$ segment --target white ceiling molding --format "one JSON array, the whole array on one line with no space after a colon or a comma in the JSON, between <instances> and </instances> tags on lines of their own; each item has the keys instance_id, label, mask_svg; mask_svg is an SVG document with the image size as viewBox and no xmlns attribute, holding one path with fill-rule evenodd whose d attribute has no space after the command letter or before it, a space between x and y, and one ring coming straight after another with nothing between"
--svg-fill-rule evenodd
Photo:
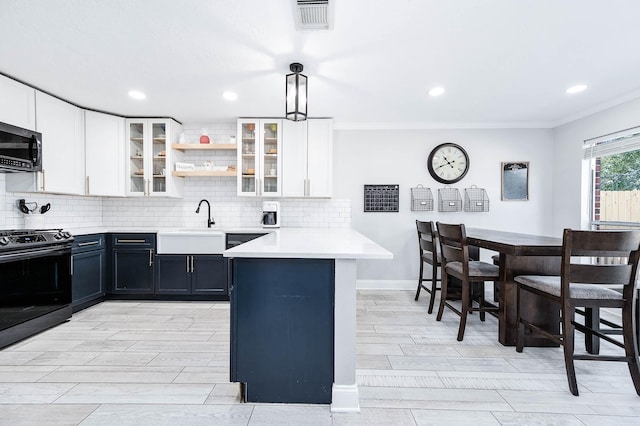
<instances>
[{"instance_id":1,"label":"white ceiling molding","mask_svg":"<svg viewBox=\"0 0 640 426\"><path fill-rule=\"evenodd\" d=\"M553 123L547 122L450 122L382 122L378 123L370 122L346 122L334 121L334 130L420 130L475 129L536 129L540 128L545 129L553 127Z\"/></svg>"},{"instance_id":2,"label":"white ceiling molding","mask_svg":"<svg viewBox=\"0 0 640 426\"><path fill-rule=\"evenodd\" d=\"M586 117L605 110L625 103L635 99L640 98L640 90L631 92L626 95L604 103L597 105L593 107L569 116L562 119L554 122L552 126L553 128L561 126L569 123Z\"/></svg>"}]
</instances>

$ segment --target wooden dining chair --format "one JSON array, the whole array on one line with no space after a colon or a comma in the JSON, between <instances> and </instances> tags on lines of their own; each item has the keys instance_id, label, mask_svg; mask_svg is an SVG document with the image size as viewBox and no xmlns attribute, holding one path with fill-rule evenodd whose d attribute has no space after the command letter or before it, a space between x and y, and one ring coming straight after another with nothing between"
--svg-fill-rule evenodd
<instances>
[{"instance_id":1,"label":"wooden dining chair","mask_svg":"<svg viewBox=\"0 0 640 426\"><path fill-rule=\"evenodd\" d=\"M560 276L548 276L526 275L516 277L518 302L516 312L517 329L516 350L522 353L525 332L534 333L545 337L563 346L565 365L570 390L573 395L579 395L573 360L594 360L627 362L637 395L640 395L640 374L638 354L637 327L635 315L637 303L636 279L640 254L640 231L584 231L565 229L563 233L562 263ZM560 334L551 333L539 327L522 317L520 302L521 294L525 291L559 304L561 326ZM621 309L622 342L601 331L597 323L595 328L589 328L590 321L580 325L575 319L576 308L590 309L613 308ZM614 356L606 354L582 353L576 354L574 350L575 330L593 335L625 350L625 356ZM606 264L598 263L599 259L613 256L629 258L624 264ZM623 287L621 292L610 287Z\"/></svg>"},{"instance_id":2,"label":"wooden dining chair","mask_svg":"<svg viewBox=\"0 0 640 426\"><path fill-rule=\"evenodd\" d=\"M484 322L486 311L497 315L498 307L484 299L484 285L486 281L499 281L499 267L490 263L470 259L469 250L464 224L445 224L437 221L437 230L439 239L442 262L442 275L440 304L436 320L441 321L445 306L460 316L460 323L457 338L458 342L463 340L468 312L480 311L480 319ZM447 294L450 276L458 278L461 282L461 291L462 303L460 311L447 300ZM477 297L478 306L473 306L472 290L474 286L482 286Z\"/></svg>"},{"instance_id":3,"label":"wooden dining chair","mask_svg":"<svg viewBox=\"0 0 640 426\"><path fill-rule=\"evenodd\" d=\"M436 227L432 221L426 222L416 220L416 223L419 245L420 265L417 290L414 300L418 300L422 288L430 294L428 310L429 315L433 312L436 291L440 290L436 283L441 280L438 277L438 270L441 265L441 257L438 252ZM424 278L424 263L431 265L431 278ZM430 286L428 287L423 284L426 281L430 281Z\"/></svg>"}]
</instances>

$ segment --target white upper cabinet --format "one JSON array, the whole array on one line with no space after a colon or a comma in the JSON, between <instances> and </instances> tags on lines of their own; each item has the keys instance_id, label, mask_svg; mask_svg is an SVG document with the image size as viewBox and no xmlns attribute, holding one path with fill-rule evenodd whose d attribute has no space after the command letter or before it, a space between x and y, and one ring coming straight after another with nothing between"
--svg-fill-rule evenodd
<instances>
[{"instance_id":1,"label":"white upper cabinet","mask_svg":"<svg viewBox=\"0 0 640 426\"><path fill-rule=\"evenodd\" d=\"M85 157L86 171L86 194L97 196L125 196L125 118L92 111L85 111L85 145L86 153Z\"/></svg>"},{"instance_id":2,"label":"white upper cabinet","mask_svg":"<svg viewBox=\"0 0 640 426\"><path fill-rule=\"evenodd\" d=\"M35 89L15 81L7 77L0 75L0 122L6 123L31 130L35 130Z\"/></svg>"},{"instance_id":3,"label":"white upper cabinet","mask_svg":"<svg viewBox=\"0 0 640 426\"><path fill-rule=\"evenodd\" d=\"M42 134L42 172L34 173L15 173L7 175L7 191L41 192L80 195L85 194L84 165L84 123L83 110L75 106L44 93L36 91L36 130Z\"/></svg>"},{"instance_id":4,"label":"white upper cabinet","mask_svg":"<svg viewBox=\"0 0 640 426\"><path fill-rule=\"evenodd\" d=\"M284 120L283 124L282 163L282 197L307 197L328 198L332 196L332 158L333 136L333 119L309 119L301 122L296 122Z\"/></svg>"},{"instance_id":5,"label":"white upper cabinet","mask_svg":"<svg viewBox=\"0 0 640 426\"><path fill-rule=\"evenodd\" d=\"M178 135L182 130L182 126L173 120L161 119L126 119L127 127L126 145L127 151L126 158L127 196L167 196L178 197L182 196L183 180L172 175L171 170L175 161L172 157L171 145L178 142Z\"/></svg>"},{"instance_id":6,"label":"white upper cabinet","mask_svg":"<svg viewBox=\"0 0 640 426\"><path fill-rule=\"evenodd\" d=\"M281 158L282 146L281 130L283 119L238 119L237 136L239 143L237 158L238 162L237 167L238 171L237 192L240 196L281 196L282 174Z\"/></svg>"}]
</instances>

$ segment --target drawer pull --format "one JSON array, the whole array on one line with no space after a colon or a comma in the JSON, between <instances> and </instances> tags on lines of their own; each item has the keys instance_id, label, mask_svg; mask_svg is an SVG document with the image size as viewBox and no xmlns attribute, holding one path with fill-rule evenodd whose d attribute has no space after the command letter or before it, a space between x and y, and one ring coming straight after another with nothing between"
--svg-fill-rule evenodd
<instances>
[{"instance_id":1,"label":"drawer pull","mask_svg":"<svg viewBox=\"0 0 640 426\"><path fill-rule=\"evenodd\" d=\"M142 239L117 239L116 242L118 244L142 244L146 243L146 240Z\"/></svg>"},{"instance_id":2,"label":"drawer pull","mask_svg":"<svg viewBox=\"0 0 640 426\"><path fill-rule=\"evenodd\" d=\"M99 245L100 244L100 240L98 240L94 241L81 243L78 243L78 247L83 247L95 245Z\"/></svg>"}]
</instances>

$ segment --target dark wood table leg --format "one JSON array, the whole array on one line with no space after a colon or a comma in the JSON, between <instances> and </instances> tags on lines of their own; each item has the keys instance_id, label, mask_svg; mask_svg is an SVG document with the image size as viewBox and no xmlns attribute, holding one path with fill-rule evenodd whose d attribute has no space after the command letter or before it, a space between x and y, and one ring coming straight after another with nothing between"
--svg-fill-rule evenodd
<instances>
[{"instance_id":1,"label":"dark wood table leg","mask_svg":"<svg viewBox=\"0 0 640 426\"><path fill-rule=\"evenodd\" d=\"M561 258L556 256L515 256L501 253L499 262L500 272L499 295L499 342L506 346L515 346L516 338L516 294L517 288L513 278L519 275L560 275ZM522 300L522 316L553 333L559 333L560 327L560 306L549 302L525 292L521 294ZM549 340L525 334L525 346L558 346Z\"/></svg>"}]
</instances>

